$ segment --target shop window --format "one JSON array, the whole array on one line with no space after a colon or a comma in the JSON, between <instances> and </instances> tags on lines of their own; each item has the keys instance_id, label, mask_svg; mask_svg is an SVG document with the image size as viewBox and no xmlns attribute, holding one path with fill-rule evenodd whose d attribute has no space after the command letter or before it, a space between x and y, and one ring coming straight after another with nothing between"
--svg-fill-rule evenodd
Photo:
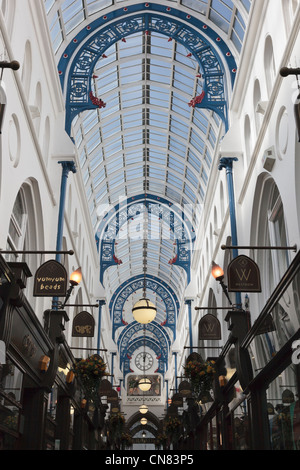
<instances>
[{"instance_id":1,"label":"shop window","mask_svg":"<svg viewBox=\"0 0 300 470\"><path fill-rule=\"evenodd\" d=\"M51 419L55 420L56 416L57 406L58 386L55 384L54 384L48 397L47 410L47 414Z\"/></svg>"},{"instance_id":2,"label":"shop window","mask_svg":"<svg viewBox=\"0 0 300 470\"><path fill-rule=\"evenodd\" d=\"M242 400L240 404L236 407L232 413L232 428L233 450L250 450L251 446L250 445L250 433L249 416L247 404L247 400Z\"/></svg>"},{"instance_id":3,"label":"shop window","mask_svg":"<svg viewBox=\"0 0 300 470\"><path fill-rule=\"evenodd\" d=\"M271 450L300 450L300 414L299 397L297 387L297 379L295 366L291 365L280 374L276 378L270 385L267 390L267 407L269 427L270 443Z\"/></svg>"},{"instance_id":4,"label":"shop window","mask_svg":"<svg viewBox=\"0 0 300 470\"><path fill-rule=\"evenodd\" d=\"M0 427L8 432L18 432L19 426L19 418L21 407L21 399L23 379L23 375L15 365L9 361L5 364L1 364L0 367Z\"/></svg>"},{"instance_id":5,"label":"shop window","mask_svg":"<svg viewBox=\"0 0 300 470\"><path fill-rule=\"evenodd\" d=\"M248 347L249 353L252 363L253 376L256 376L276 355L286 343L296 332L299 328L300 322L300 305L299 301L300 273L297 271L291 282L286 286L281 287L280 292L276 291L275 301L270 298L264 309L264 319L256 330L254 335ZM294 269L292 264L290 269Z\"/></svg>"}]
</instances>

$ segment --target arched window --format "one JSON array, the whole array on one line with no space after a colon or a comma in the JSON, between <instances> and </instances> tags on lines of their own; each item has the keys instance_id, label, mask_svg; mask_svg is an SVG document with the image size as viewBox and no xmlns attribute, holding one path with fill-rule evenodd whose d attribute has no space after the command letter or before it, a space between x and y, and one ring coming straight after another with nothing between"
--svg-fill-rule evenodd
<instances>
[{"instance_id":1,"label":"arched window","mask_svg":"<svg viewBox=\"0 0 300 470\"><path fill-rule=\"evenodd\" d=\"M41 85L38 81L36 88L35 95L34 106L31 107L31 111L34 125L37 135L39 135L40 129L41 118L42 102L42 92Z\"/></svg>"},{"instance_id":2,"label":"arched window","mask_svg":"<svg viewBox=\"0 0 300 470\"><path fill-rule=\"evenodd\" d=\"M20 190L16 198L13 208L10 220L8 237L6 250L16 251L24 249L27 220L27 213L25 201L24 196L24 191ZM9 255L6 257L10 260L15 260L17 256Z\"/></svg>"},{"instance_id":3,"label":"arched window","mask_svg":"<svg viewBox=\"0 0 300 470\"><path fill-rule=\"evenodd\" d=\"M254 211L252 223L252 228L251 233L255 235L252 241L251 245L271 246L278 247L287 246L288 241L283 204L281 198L277 185L272 178L267 175L262 175L258 182L254 202L254 206L258 206ZM289 266L289 252L285 250L262 250L260 254L254 251L254 256L256 256L258 265L259 265L266 298L263 301L267 300Z\"/></svg>"},{"instance_id":4,"label":"arched window","mask_svg":"<svg viewBox=\"0 0 300 470\"><path fill-rule=\"evenodd\" d=\"M41 204L36 181L28 180L21 187L16 197L11 214L8 233L6 250L11 251L34 251L42 248L44 239L43 234L43 230ZM36 299L33 295L33 286L34 274L41 260L38 256L30 254L23 254L13 253L5 256L8 261L26 262L33 276L28 279L25 294L32 306L36 305Z\"/></svg>"},{"instance_id":5,"label":"arched window","mask_svg":"<svg viewBox=\"0 0 300 470\"><path fill-rule=\"evenodd\" d=\"M225 211L225 205L224 194L224 190L222 180L220 183L220 201L221 219L221 223L222 225L224 221Z\"/></svg>"},{"instance_id":6,"label":"arched window","mask_svg":"<svg viewBox=\"0 0 300 470\"><path fill-rule=\"evenodd\" d=\"M25 94L27 98L29 98L32 70L32 56L31 45L29 41L27 41L25 46L25 50L23 63L22 74L21 76Z\"/></svg>"},{"instance_id":7,"label":"arched window","mask_svg":"<svg viewBox=\"0 0 300 470\"><path fill-rule=\"evenodd\" d=\"M48 116L47 117L45 121L44 131L43 144L43 156L45 164L47 165L49 156L50 146L50 120Z\"/></svg>"},{"instance_id":8,"label":"arched window","mask_svg":"<svg viewBox=\"0 0 300 470\"><path fill-rule=\"evenodd\" d=\"M257 133L259 132L262 121L262 115L260 110L261 94L260 85L258 80L255 80L253 94L253 104L255 116L256 131Z\"/></svg>"},{"instance_id":9,"label":"arched window","mask_svg":"<svg viewBox=\"0 0 300 470\"><path fill-rule=\"evenodd\" d=\"M270 98L276 74L275 64L274 57L273 48L273 44L272 40L270 36L269 35L266 39L265 43L264 58L264 62L265 74L268 97Z\"/></svg>"},{"instance_id":10,"label":"arched window","mask_svg":"<svg viewBox=\"0 0 300 470\"><path fill-rule=\"evenodd\" d=\"M15 9L15 0L2 0L1 3L1 10L4 17L5 21L6 28L9 35L11 34L13 24Z\"/></svg>"},{"instance_id":11,"label":"arched window","mask_svg":"<svg viewBox=\"0 0 300 470\"><path fill-rule=\"evenodd\" d=\"M251 158L252 152L252 143L251 128L250 119L248 115L245 116L244 125L244 133L245 143L245 147L246 159L248 165L249 163Z\"/></svg>"}]
</instances>

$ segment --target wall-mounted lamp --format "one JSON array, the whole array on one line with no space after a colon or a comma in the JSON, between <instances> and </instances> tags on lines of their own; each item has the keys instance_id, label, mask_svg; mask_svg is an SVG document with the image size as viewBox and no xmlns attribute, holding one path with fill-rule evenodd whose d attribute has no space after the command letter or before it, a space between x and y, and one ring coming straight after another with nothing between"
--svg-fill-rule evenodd
<instances>
[{"instance_id":1,"label":"wall-mounted lamp","mask_svg":"<svg viewBox=\"0 0 300 470\"><path fill-rule=\"evenodd\" d=\"M223 290L223 291L227 298L230 304L231 306L232 304L231 300L228 294L227 287L224 283L223 281L224 277L224 272L222 268L213 261L212 260L212 264L211 273L215 279L219 282Z\"/></svg>"},{"instance_id":2,"label":"wall-mounted lamp","mask_svg":"<svg viewBox=\"0 0 300 470\"><path fill-rule=\"evenodd\" d=\"M70 286L68 290L67 291L64 303L62 305L60 308L63 309L65 306L74 288L75 287L80 283L82 279L82 275L81 268L79 268L73 272L70 277L69 284L70 282Z\"/></svg>"},{"instance_id":3,"label":"wall-mounted lamp","mask_svg":"<svg viewBox=\"0 0 300 470\"><path fill-rule=\"evenodd\" d=\"M42 356L41 357L39 363L39 367L42 372L46 372L48 370L50 363L50 358L48 356L44 355Z\"/></svg>"}]
</instances>

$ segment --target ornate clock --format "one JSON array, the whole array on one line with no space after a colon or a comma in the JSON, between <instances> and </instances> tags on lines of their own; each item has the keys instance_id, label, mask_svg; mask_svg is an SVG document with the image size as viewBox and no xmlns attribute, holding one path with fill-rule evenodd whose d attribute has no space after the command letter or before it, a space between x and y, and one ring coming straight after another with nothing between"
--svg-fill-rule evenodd
<instances>
[{"instance_id":1,"label":"ornate clock","mask_svg":"<svg viewBox=\"0 0 300 470\"><path fill-rule=\"evenodd\" d=\"M135 365L141 370L149 370L152 366L154 361L152 356L150 353L146 352L141 352L136 356L135 361Z\"/></svg>"}]
</instances>

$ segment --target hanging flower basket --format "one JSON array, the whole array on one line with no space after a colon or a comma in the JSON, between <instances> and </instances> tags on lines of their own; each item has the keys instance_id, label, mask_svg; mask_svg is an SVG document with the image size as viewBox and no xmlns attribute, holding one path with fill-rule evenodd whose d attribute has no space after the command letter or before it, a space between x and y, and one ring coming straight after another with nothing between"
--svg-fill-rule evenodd
<instances>
[{"instance_id":1,"label":"hanging flower basket","mask_svg":"<svg viewBox=\"0 0 300 470\"><path fill-rule=\"evenodd\" d=\"M155 440L155 446L158 451L162 445L164 450L167 443L168 438L166 434L164 433L162 434L158 434Z\"/></svg>"},{"instance_id":2,"label":"hanging flower basket","mask_svg":"<svg viewBox=\"0 0 300 470\"><path fill-rule=\"evenodd\" d=\"M111 442L113 443L117 443L122 440L121 439L122 434L124 431L125 424L125 420L124 416L120 413L113 413L115 414L111 414L108 420L109 437Z\"/></svg>"},{"instance_id":3,"label":"hanging flower basket","mask_svg":"<svg viewBox=\"0 0 300 470\"><path fill-rule=\"evenodd\" d=\"M196 399L200 401L201 397L207 396L212 387L215 371L215 362L213 361L202 362L196 361L188 361L184 369L184 374L186 378L190 381L193 393Z\"/></svg>"},{"instance_id":4,"label":"hanging flower basket","mask_svg":"<svg viewBox=\"0 0 300 470\"><path fill-rule=\"evenodd\" d=\"M107 375L106 370L106 365L101 357L97 355L93 355L86 359L82 359L75 364L73 371L82 384L87 398L94 402L98 401L98 392L100 384L102 378Z\"/></svg>"},{"instance_id":5,"label":"hanging flower basket","mask_svg":"<svg viewBox=\"0 0 300 470\"><path fill-rule=\"evenodd\" d=\"M120 437L122 449L125 449L131 447L133 443L133 441L132 437L129 433L123 432L121 435L121 439Z\"/></svg>"},{"instance_id":6,"label":"hanging flower basket","mask_svg":"<svg viewBox=\"0 0 300 470\"><path fill-rule=\"evenodd\" d=\"M165 423L165 430L166 434L170 440L171 443L175 444L178 442L181 432L181 428L182 428L181 424L181 420L177 417L169 416L171 417L168 417Z\"/></svg>"}]
</instances>

